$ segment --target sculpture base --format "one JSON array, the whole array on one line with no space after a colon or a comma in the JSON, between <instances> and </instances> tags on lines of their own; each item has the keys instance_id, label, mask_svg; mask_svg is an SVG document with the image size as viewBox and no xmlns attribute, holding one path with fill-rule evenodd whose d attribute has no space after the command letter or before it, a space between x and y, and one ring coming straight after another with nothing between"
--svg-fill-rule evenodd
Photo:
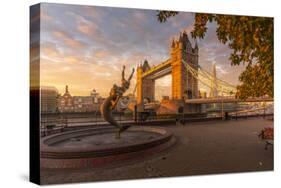
<instances>
[{"instance_id":1,"label":"sculpture base","mask_svg":"<svg viewBox=\"0 0 281 188\"><path fill-rule=\"evenodd\" d=\"M117 139L115 138L117 129L113 128L94 128L68 132L53 135L46 137L41 140L41 168L76 168L99 167L120 162L127 160L148 156L165 149L172 145L174 139L172 139L172 134L166 130L161 128L147 127L132 127L121 134L121 138Z\"/></svg>"}]
</instances>

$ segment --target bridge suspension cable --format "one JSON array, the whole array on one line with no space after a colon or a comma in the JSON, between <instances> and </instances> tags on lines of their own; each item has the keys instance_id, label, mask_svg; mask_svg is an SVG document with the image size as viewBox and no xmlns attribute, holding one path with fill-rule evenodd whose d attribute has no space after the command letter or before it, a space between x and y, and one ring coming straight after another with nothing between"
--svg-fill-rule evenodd
<instances>
[{"instance_id":1,"label":"bridge suspension cable","mask_svg":"<svg viewBox=\"0 0 281 188\"><path fill-rule=\"evenodd\" d=\"M234 88L236 89L236 86L233 85L225 81L218 78L216 78L216 80L219 84ZM202 73L209 77L211 79L213 79L213 75L212 75L207 71L205 71L199 64L198 66L199 70L203 72Z\"/></svg>"},{"instance_id":2,"label":"bridge suspension cable","mask_svg":"<svg viewBox=\"0 0 281 188\"><path fill-rule=\"evenodd\" d=\"M211 84L213 83L215 79L213 76L213 75L206 71L200 66L196 67L199 69L197 70L187 63L186 61L182 60L185 67L188 72L192 74L192 76L196 78L201 83L211 89L215 89L211 87L216 87L217 91L227 94L235 93L236 91L236 87L233 85L225 81L216 78L216 84Z\"/></svg>"}]
</instances>

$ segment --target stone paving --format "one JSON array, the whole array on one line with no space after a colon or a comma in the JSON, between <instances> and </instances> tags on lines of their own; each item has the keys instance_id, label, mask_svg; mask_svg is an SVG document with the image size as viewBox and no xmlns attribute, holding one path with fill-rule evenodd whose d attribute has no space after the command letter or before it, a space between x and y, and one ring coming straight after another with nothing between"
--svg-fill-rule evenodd
<instances>
[{"instance_id":1,"label":"stone paving","mask_svg":"<svg viewBox=\"0 0 281 188\"><path fill-rule=\"evenodd\" d=\"M173 132L177 141L171 148L167 150L144 159L138 159L113 166L109 166L101 169L83 169L61 170L41 169L41 178L42 184L52 184L74 182L101 181L112 180L165 177L192 175L212 174L219 173L226 173L273 170L273 147L269 147L268 150L264 150L265 143L259 139L257 135L262 128L266 126L273 126L273 121L266 120L260 118L250 119L225 121L200 122L187 124L184 126L166 125L165 128Z\"/></svg>"}]
</instances>

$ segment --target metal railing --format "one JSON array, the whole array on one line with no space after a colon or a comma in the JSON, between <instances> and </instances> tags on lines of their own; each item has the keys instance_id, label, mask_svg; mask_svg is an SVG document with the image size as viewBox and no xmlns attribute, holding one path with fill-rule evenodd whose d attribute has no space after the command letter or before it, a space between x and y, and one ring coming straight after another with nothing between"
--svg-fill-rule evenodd
<instances>
[{"instance_id":1,"label":"metal railing","mask_svg":"<svg viewBox=\"0 0 281 188\"><path fill-rule=\"evenodd\" d=\"M260 113L249 113L255 110L246 110L235 112L215 113L217 114L209 113L190 113L166 114L158 115L154 112L150 112L148 111L144 112L140 112L136 115L132 113L117 112L113 114L114 118L121 124L144 125L162 125L177 125L179 121L180 123L192 122L218 120L222 120L244 118L262 116L264 117L273 115L273 113L267 112L260 108ZM56 133L75 129L80 128L86 128L96 126L110 126L102 117L99 113L78 113L66 114L58 113L56 114L42 115L40 127L41 132L41 136L45 136Z\"/></svg>"}]
</instances>

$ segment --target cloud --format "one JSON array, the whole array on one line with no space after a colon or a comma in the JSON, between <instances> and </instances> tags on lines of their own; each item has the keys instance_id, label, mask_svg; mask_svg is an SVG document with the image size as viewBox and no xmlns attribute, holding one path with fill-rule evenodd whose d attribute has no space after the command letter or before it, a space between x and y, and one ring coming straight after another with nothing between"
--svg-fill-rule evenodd
<instances>
[{"instance_id":1,"label":"cloud","mask_svg":"<svg viewBox=\"0 0 281 188\"><path fill-rule=\"evenodd\" d=\"M41 20L48 21L52 21L53 19L53 17L48 14L46 10L47 9L42 9L40 12L41 15L40 16Z\"/></svg>"},{"instance_id":2,"label":"cloud","mask_svg":"<svg viewBox=\"0 0 281 188\"><path fill-rule=\"evenodd\" d=\"M62 31L54 31L53 34L58 40L60 40L66 45L71 48L83 48L87 46L82 42L78 40L74 39L69 35L66 32Z\"/></svg>"},{"instance_id":3,"label":"cloud","mask_svg":"<svg viewBox=\"0 0 281 188\"><path fill-rule=\"evenodd\" d=\"M60 51L55 43L51 43L51 42L49 43L43 43L41 46L41 51L40 56L45 59L48 60L53 63L71 63L69 64L78 63L84 63L86 58L85 58L82 56L78 56L74 54L67 54Z\"/></svg>"},{"instance_id":4,"label":"cloud","mask_svg":"<svg viewBox=\"0 0 281 188\"><path fill-rule=\"evenodd\" d=\"M45 43L41 44L41 53L45 55L45 56L52 57L59 57L61 54L59 50L57 48L55 44L51 43Z\"/></svg>"},{"instance_id":5,"label":"cloud","mask_svg":"<svg viewBox=\"0 0 281 188\"><path fill-rule=\"evenodd\" d=\"M79 95L88 95L92 88L97 88L98 90L103 96L108 95L109 90L113 85L115 80L117 84L121 84L119 82L121 74L121 71L117 72L113 72L109 71L108 66L95 64L87 64L87 65L80 63L73 64L69 64L69 62L62 62L58 63L52 62L48 59L41 58L41 81L42 85L55 85L62 94L64 90L64 86L68 84L70 86L72 94Z\"/></svg>"},{"instance_id":6,"label":"cloud","mask_svg":"<svg viewBox=\"0 0 281 188\"><path fill-rule=\"evenodd\" d=\"M80 23L77 28L78 30L79 31L85 34L90 36L94 34L94 30L93 27L92 27L89 25L84 23Z\"/></svg>"},{"instance_id":7,"label":"cloud","mask_svg":"<svg viewBox=\"0 0 281 188\"><path fill-rule=\"evenodd\" d=\"M63 71L70 71L72 69L68 66L65 66L60 69Z\"/></svg>"},{"instance_id":8,"label":"cloud","mask_svg":"<svg viewBox=\"0 0 281 188\"><path fill-rule=\"evenodd\" d=\"M103 96L108 95L108 92L114 83L120 84L120 79L122 66L126 64L126 73L130 73L131 69L141 62L146 58L151 66L156 65L166 60L170 55L170 46L172 38L178 38L180 31L186 30L188 34L193 28L194 14L181 12L177 16L170 18L166 23L158 23L155 10L124 9L118 8L49 4L43 7L41 38L42 52L40 57L42 61L42 83L55 85L62 92L65 84L69 84L72 92L83 95L88 95L90 90L96 88ZM216 35L216 25L213 23L208 25L209 28L206 37L202 40L198 40L199 50L199 63L205 70L211 70L212 63L216 62L218 66L218 76L231 81L238 80L238 76L243 68L231 67L228 58L230 52L229 48L218 41ZM159 82L163 91L167 91L171 87L167 78ZM130 91L131 92L136 81L134 76L132 80ZM190 36L191 43L194 43Z\"/></svg>"},{"instance_id":9,"label":"cloud","mask_svg":"<svg viewBox=\"0 0 281 188\"><path fill-rule=\"evenodd\" d=\"M224 69L221 65L217 65L216 68L217 71L222 74L226 74L229 73L225 70Z\"/></svg>"},{"instance_id":10,"label":"cloud","mask_svg":"<svg viewBox=\"0 0 281 188\"><path fill-rule=\"evenodd\" d=\"M76 22L77 28L77 30L83 34L85 34L89 36L92 36L97 33L97 29L98 29L95 23L95 22L89 20L82 16L72 12L67 12L67 14L74 18Z\"/></svg>"},{"instance_id":11,"label":"cloud","mask_svg":"<svg viewBox=\"0 0 281 188\"><path fill-rule=\"evenodd\" d=\"M63 58L64 63L65 62L72 63L80 63L81 62L81 58L74 56L67 56Z\"/></svg>"},{"instance_id":12,"label":"cloud","mask_svg":"<svg viewBox=\"0 0 281 188\"><path fill-rule=\"evenodd\" d=\"M94 51L93 55L94 57L99 59L106 58L110 57L111 55L111 54L108 50L98 49Z\"/></svg>"},{"instance_id":13,"label":"cloud","mask_svg":"<svg viewBox=\"0 0 281 188\"><path fill-rule=\"evenodd\" d=\"M147 18L148 20L147 16L144 11L139 10L135 10L133 14L133 16L135 19L139 19L137 20L142 22L146 20Z\"/></svg>"}]
</instances>

